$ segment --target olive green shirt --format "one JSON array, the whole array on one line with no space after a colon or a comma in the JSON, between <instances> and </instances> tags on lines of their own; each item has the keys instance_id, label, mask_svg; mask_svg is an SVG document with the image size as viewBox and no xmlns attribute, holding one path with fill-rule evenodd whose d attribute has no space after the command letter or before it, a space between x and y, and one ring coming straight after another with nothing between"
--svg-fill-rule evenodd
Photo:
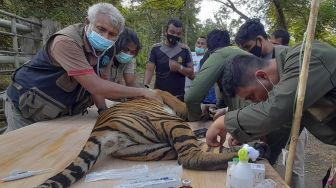
<instances>
[{"instance_id":1,"label":"olive green shirt","mask_svg":"<svg viewBox=\"0 0 336 188\"><path fill-rule=\"evenodd\" d=\"M299 61L301 44L291 49L282 51L276 58L277 66L280 78L279 82L269 94L269 98L265 101L248 105L245 108L229 112L225 115L225 128L235 138L242 142L252 140L269 133L292 121L295 102L296 90L297 90L300 71ZM325 143L336 145L336 112L335 108L336 104L336 49L329 45L321 42L313 41L306 91L303 109L302 123L312 134ZM303 52L301 58L303 60Z\"/></svg>"},{"instance_id":2,"label":"olive green shirt","mask_svg":"<svg viewBox=\"0 0 336 188\"><path fill-rule=\"evenodd\" d=\"M197 73L195 78L192 83L189 90L185 93L184 100L187 106L188 110L188 121L195 121L200 120L202 116L201 103L203 99L208 93L209 89L218 81L221 79L225 64L227 64L231 59L237 55L242 54L246 54L248 53L236 47L225 47L219 49L212 53L202 66L201 70ZM231 111L231 109L237 109L246 106L246 102L237 98L232 98L222 95L222 98Z\"/></svg>"}]
</instances>

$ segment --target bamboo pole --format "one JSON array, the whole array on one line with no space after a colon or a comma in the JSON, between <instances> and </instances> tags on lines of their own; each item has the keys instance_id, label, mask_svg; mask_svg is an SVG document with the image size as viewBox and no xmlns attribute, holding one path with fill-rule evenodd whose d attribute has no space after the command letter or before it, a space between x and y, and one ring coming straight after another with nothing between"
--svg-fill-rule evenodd
<instances>
[{"instance_id":1,"label":"bamboo pole","mask_svg":"<svg viewBox=\"0 0 336 188\"><path fill-rule=\"evenodd\" d=\"M319 6L319 0L312 0L310 13L309 20L307 28L307 39L305 43L303 62L302 67L299 78L298 93L298 97L297 97L295 113L292 126L291 133L291 139L288 158L286 163L285 180L288 185L291 185L292 165L293 167L294 156L298 138L302 114L305 95L308 75L309 66L312 44L314 38L316 25Z\"/></svg>"}]
</instances>

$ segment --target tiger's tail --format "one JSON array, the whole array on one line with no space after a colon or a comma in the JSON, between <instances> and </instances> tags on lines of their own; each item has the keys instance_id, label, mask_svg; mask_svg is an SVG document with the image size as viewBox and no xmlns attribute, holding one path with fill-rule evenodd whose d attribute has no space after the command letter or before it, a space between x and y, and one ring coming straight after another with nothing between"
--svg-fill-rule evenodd
<instances>
[{"instance_id":1,"label":"tiger's tail","mask_svg":"<svg viewBox=\"0 0 336 188\"><path fill-rule=\"evenodd\" d=\"M63 170L63 171L48 179L43 183L40 185L36 187L38 188L64 188L68 187L83 177L91 168L96 162L101 152L101 145L99 140L97 140L95 136L91 136L88 140L86 144L75 160Z\"/></svg>"}]
</instances>

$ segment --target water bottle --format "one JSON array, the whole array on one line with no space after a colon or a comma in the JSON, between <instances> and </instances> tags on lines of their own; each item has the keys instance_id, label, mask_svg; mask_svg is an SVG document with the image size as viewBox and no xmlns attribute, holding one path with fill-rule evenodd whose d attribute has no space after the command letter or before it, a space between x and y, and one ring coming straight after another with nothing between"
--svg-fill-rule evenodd
<instances>
[{"instance_id":1,"label":"water bottle","mask_svg":"<svg viewBox=\"0 0 336 188\"><path fill-rule=\"evenodd\" d=\"M248 155L248 151L246 148L242 148L238 151L239 161L231 170L230 168L231 178L229 184L229 188L253 188L254 184L254 173L252 169L251 170L251 166L248 162L249 158Z\"/></svg>"},{"instance_id":2,"label":"water bottle","mask_svg":"<svg viewBox=\"0 0 336 188\"><path fill-rule=\"evenodd\" d=\"M233 161L229 161L228 164L227 172L226 175L227 175L226 178L226 188L229 188L230 187L230 183L232 175L232 171L237 163L239 162L239 159L237 158L233 158Z\"/></svg>"}]
</instances>

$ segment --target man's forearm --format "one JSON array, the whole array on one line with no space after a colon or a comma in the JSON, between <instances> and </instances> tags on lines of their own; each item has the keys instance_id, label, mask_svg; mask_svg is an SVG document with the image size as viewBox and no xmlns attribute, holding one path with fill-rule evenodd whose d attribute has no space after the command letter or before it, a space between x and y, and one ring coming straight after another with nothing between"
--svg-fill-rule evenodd
<instances>
[{"instance_id":1,"label":"man's forearm","mask_svg":"<svg viewBox=\"0 0 336 188\"><path fill-rule=\"evenodd\" d=\"M75 76L75 79L89 92L93 95L101 96L102 97L112 99L118 99L134 97L142 97L146 94L146 90L141 88L137 88L124 86L110 81L101 79L96 75L92 74L93 75L89 75Z\"/></svg>"},{"instance_id":2,"label":"man's forearm","mask_svg":"<svg viewBox=\"0 0 336 188\"><path fill-rule=\"evenodd\" d=\"M144 78L144 85L149 85L151 83L153 72L152 72L148 70L146 70Z\"/></svg>"},{"instance_id":3,"label":"man's forearm","mask_svg":"<svg viewBox=\"0 0 336 188\"><path fill-rule=\"evenodd\" d=\"M107 108L105 101L105 98L101 96L93 95L91 96L93 101L94 101L94 103L96 106L98 110L99 115L101 112L106 110Z\"/></svg>"},{"instance_id":4,"label":"man's forearm","mask_svg":"<svg viewBox=\"0 0 336 188\"><path fill-rule=\"evenodd\" d=\"M190 76L193 80L192 74L193 76L194 72L193 68L182 66L184 65L181 65L179 70L177 71L180 73L184 75L185 76L189 77Z\"/></svg>"},{"instance_id":5,"label":"man's forearm","mask_svg":"<svg viewBox=\"0 0 336 188\"><path fill-rule=\"evenodd\" d=\"M125 85L118 84L111 82L103 84L94 92L97 92L99 95L106 96L109 98L114 99L130 98L135 97L143 97L145 92L144 89L140 88L124 86ZM106 84L106 87L102 86Z\"/></svg>"}]
</instances>

